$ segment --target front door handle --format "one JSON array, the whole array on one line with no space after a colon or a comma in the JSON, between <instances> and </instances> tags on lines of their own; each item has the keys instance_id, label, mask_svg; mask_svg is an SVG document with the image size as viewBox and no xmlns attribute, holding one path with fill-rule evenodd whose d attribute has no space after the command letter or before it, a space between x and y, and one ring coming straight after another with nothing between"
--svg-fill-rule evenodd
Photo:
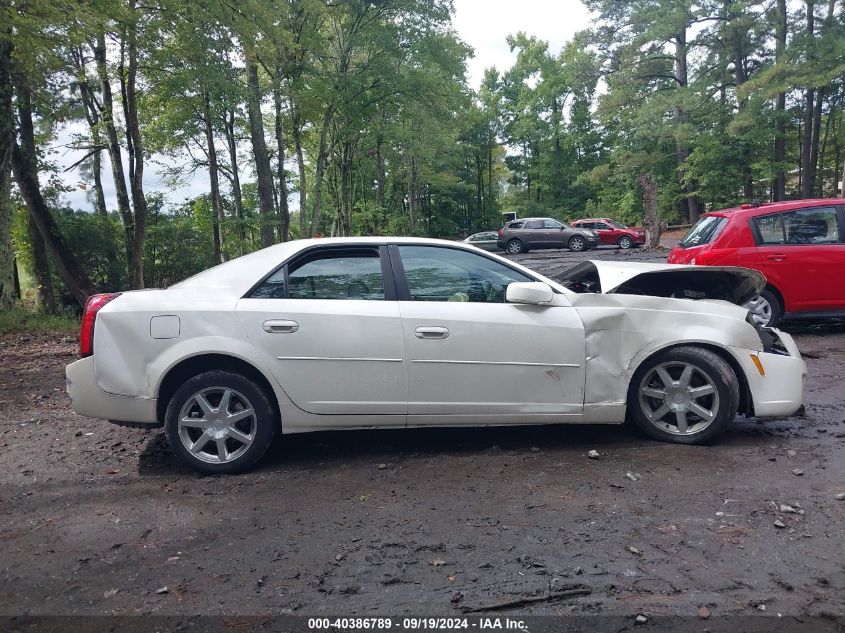
<instances>
[{"instance_id":1,"label":"front door handle","mask_svg":"<svg viewBox=\"0 0 845 633\"><path fill-rule=\"evenodd\" d=\"M299 330L299 325L296 321L290 320L265 320L262 325L264 331L268 333L293 333Z\"/></svg>"},{"instance_id":2,"label":"front door handle","mask_svg":"<svg viewBox=\"0 0 845 633\"><path fill-rule=\"evenodd\" d=\"M767 256L767 259L772 261L779 262L783 261L787 258L785 254L773 254Z\"/></svg>"},{"instance_id":3,"label":"front door handle","mask_svg":"<svg viewBox=\"0 0 845 633\"><path fill-rule=\"evenodd\" d=\"M420 339L424 340L431 339L447 339L450 333L449 329L445 327L430 326L428 327L417 327L415 330L415 336Z\"/></svg>"}]
</instances>

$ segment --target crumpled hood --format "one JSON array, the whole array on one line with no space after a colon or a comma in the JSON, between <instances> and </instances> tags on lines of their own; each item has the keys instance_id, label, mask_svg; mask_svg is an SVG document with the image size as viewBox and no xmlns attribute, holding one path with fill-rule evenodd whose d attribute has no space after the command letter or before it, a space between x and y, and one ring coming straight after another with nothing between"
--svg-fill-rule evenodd
<instances>
[{"instance_id":1,"label":"crumpled hood","mask_svg":"<svg viewBox=\"0 0 845 633\"><path fill-rule=\"evenodd\" d=\"M556 280L572 291L581 293L626 294L680 298L722 300L741 305L760 294L767 283L763 273L746 268L729 266L703 266L664 264L615 262L587 260L556 276Z\"/></svg>"}]
</instances>

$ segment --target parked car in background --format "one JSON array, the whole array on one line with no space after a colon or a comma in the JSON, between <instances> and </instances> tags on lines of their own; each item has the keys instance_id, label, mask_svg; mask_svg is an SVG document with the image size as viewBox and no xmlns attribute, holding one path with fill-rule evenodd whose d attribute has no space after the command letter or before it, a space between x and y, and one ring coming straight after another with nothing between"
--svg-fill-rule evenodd
<instances>
[{"instance_id":1,"label":"parked car in background","mask_svg":"<svg viewBox=\"0 0 845 633\"><path fill-rule=\"evenodd\" d=\"M463 242L488 251L496 251L500 249L497 243L497 231L487 231L473 234L463 240Z\"/></svg>"},{"instance_id":2,"label":"parked car in background","mask_svg":"<svg viewBox=\"0 0 845 633\"><path fill-rule=\"evenodd\" d=\"M628 249L641 246L647 241L645 231L639 228L628 227L618 221L608 218L586 218L571 222L571 226L595 231L599 236L601 245L615 245L622 249Z\"/></svg>"},{"instance_id":3,"label":"parked car in background","mask_svg":"<svg viewBox=\"0 0 845 633\"><path fill-rule=\"evenodd\" d=\"M552 248L567 248L572 251L582 251L596 247L599 243L599 238L596 232L586 229L573 227L552 218L523 218L509 222L498 231L497 245L511 254L526 252L531 249Z\"/></svg>"},{"instance_id":4,"label":"parked car in background","mask_svg":"<svg viewBox=\"0 0 845 633\"><path fill-rule=\"evenodd\" d=\"M234 259L166 289L95 295L88 300L82 319L79 360L66 367L66 382L73 409L82 415L150 428L162 425L173 452L197 471L232 474L256 464L279 434L332 429L570 423L620 424L629 416L653 438L681 444L707 443L722 433L738 412L761 417L791 415L800 407L806 366L790 336L748 322L748 311L730 303L757 294L765 281L757 271L660 265L631 267L598 261L563 275L561 284L504 258L455 242L414 238L381 237L298 240L283 243ZM700 293L718 275L728 294ZM694 301L685 297L721 297L725 301Z\"/></svg>"},{"instance_id":5,"label":"parked car in background","mask_svg":"<svg viewBox=\"0 0 845 633\"><path fill-rule=\"evenodd\" d=\"M816 199L754 205L749 204L704 214L668 256L668 263L682 264L742 266L760 271L767 277L767 284L759 296L746 304L757 323L771 326L786 318L845 315L845 199Z\"/></svg>"}]
</instances>

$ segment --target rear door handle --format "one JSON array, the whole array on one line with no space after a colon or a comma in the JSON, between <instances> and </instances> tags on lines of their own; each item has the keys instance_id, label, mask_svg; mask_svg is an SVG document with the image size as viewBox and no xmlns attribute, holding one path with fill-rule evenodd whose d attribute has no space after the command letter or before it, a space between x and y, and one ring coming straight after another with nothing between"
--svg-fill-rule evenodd
<instances>
[{"instance_id":1,"label":"rear door handle","mask_svg":"<svg viewBox=\"0 0 845 633\"><path fill-rule=\"evenodd\" d=\"M417 327L415 330L415 336L420 339L424 340L429 339L447 339L450 333L449 329L445 327L433 326L426 327Z\"/></svg>"},{"instance_id":2,"label":"rear door handle","mask_svg":"<svg viewBox=\"0 0 845 633\"><path fill-rule=\"evenodd\" d=\"M299 330L299 325L296 321L290 320L265 320L262 325L264 331L268 333L293 333Z\"/></svg>"},{"instance_id":3,"label":"rear door handle","mask_svg":"<svg viewBox=\"0 0 845 633\"><path fill-rule=\"evenodd\" d=\"M772 261L779 262L783 261L787 258L785 254L773 254L767 256L767 259Z\"/></svg>"}]
</instances>

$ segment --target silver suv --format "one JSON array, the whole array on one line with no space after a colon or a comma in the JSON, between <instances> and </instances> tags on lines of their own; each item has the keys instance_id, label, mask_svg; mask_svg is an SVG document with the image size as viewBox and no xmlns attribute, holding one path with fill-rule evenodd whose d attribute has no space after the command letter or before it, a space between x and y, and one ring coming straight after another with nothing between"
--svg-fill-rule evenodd
<instances>
[{"instance_id":1,"label":"silver suv","mask_svg":"<svg viewBox=\"0 0 845 633\"><path fill-rule=\"evenodd\" d=\"M583 251L598 246L600 239L596 232L588 229L575 228L552 218L523 218L506 223L498 232L497 245L511 254L525 253L531 249L548 248L567 248L572 251Z\"/></svg>"}]
</instances>

